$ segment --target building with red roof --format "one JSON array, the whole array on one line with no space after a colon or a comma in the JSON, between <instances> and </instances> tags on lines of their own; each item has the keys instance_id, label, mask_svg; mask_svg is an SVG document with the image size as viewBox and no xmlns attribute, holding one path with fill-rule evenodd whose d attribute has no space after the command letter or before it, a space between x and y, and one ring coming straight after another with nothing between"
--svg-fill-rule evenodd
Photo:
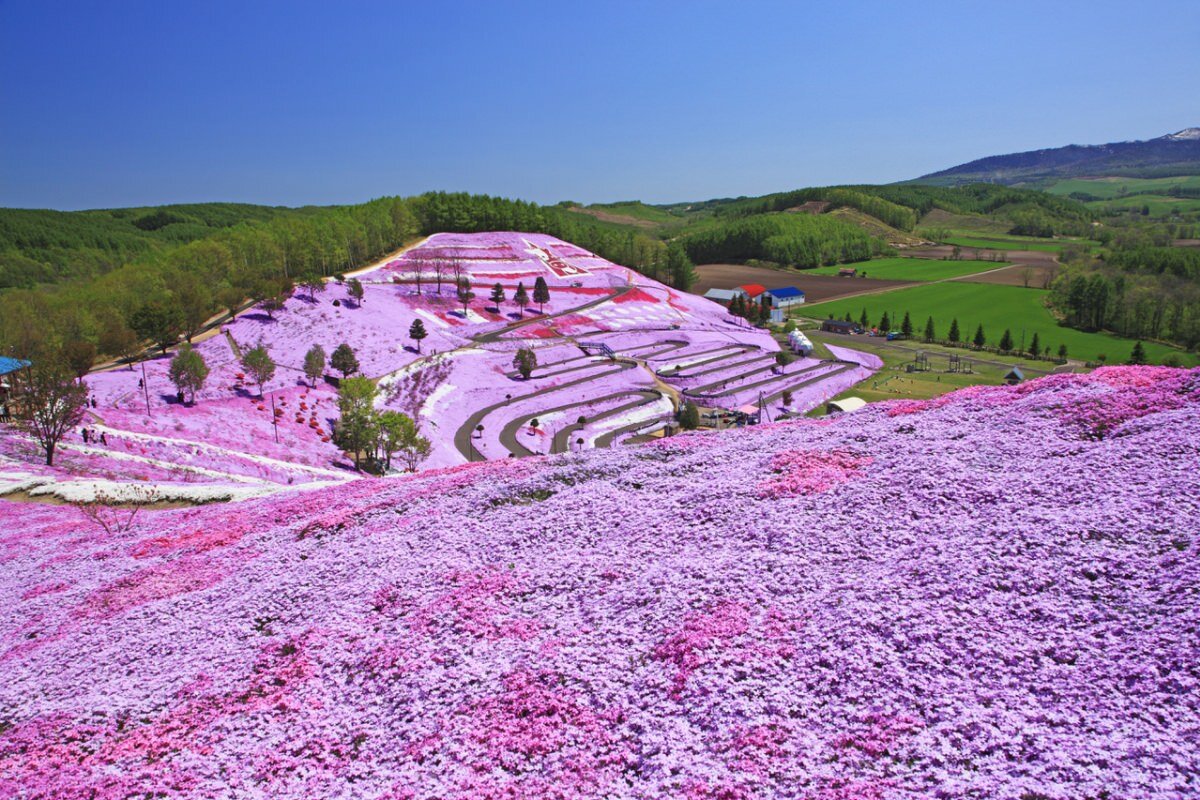
<instances>
[{"instance_id":1,"label":"building with red roof","mask_svg":"<svg viewBox=\"0 0 1200 800\"><path fill-rule=\"evenodd\" d=\"M766 291L764 286L757 284L747 284L736 287L742 290L749 299L754 299Z\"/></svg>"}]
</instances>

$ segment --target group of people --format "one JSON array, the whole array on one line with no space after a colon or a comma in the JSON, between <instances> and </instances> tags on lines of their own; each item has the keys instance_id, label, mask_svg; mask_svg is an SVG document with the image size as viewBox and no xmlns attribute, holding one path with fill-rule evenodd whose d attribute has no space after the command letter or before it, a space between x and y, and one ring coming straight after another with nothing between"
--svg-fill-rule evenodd
<instances>
[{"instance_id":1,"label":"group of people","mask_svg":"<svg viewBox=\"0 0 1200 800\"><path fill-rule=\"evenodd\" d=\"M105 432L102 430L97 438L96 432L87 428L82 428L82 438L85 443L90 443L97 442L104 446L107 446L107 440Z\"/></svg>"}]
</instances>

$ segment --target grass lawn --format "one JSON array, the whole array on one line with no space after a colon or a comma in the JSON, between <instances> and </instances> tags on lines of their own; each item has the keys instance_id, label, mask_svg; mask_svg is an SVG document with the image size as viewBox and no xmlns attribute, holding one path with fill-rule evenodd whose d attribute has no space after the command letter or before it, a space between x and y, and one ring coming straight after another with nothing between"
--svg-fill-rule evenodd
<instances>
[{"instance_id":1,"label":"grass lawn","mask_svg":"<svg viewBox=\"0 0 1200 800\"><path fill-rule=\"evenodd\" d=\"M969 275L1006 266L1008 262L1000 262L976 260L945 260L898 257L877 259L846 265L823 267L804 271L808 273L822 275L837 275L840 268L851 266L859 269L859 274L871 278L890 280L932 281Z\"/></svg>"},{"instance_id":2,"label":"grass lawn","mask_svg":"<svg viewBox=\"0 0 1200 800\"><path fill-rule=\"evenodd\" d=\"M989 344L998 343L1005 328L1010 329L1016 345L1020 346L1024 333L1026 343L1037 332L1042 347L1057 351L1059 344L1066 344L1069 357L1095 362L1102 353L1108 355L1108 363L1118 364L1126 362L1134 344L1133 340L1102 333L1089 333L1061 326L1043 304L1047 291L986 283L948 282L914 287L800 307L794 314L819 319L828 317L843 318L848 312L856 321L865 307L872 323L877 323L885 311L891 316L893 329L898 329L904 314L908 311L918 335L922 332L927 318L933 317L938 336L944 336L952 319L957 318L964 338L969 340L981 323ZM1185 365L1197 365L1197 355L1147 341L1144 345L1150 363L1159 363L1167 354L1176 353Z\"/></svg>"},{"instance_id":3,"label":"grass lawn","mask_svg":"<svg viewBox=\"0 0 1200 800\"><path fill-rule=\"evenodd\" d=\"M1053 240L1030 238L990 236L986 237L978 236L964 236L954 235L945 239L945 243L962 247L987 248L991 249L1060 252L1066 245L1081 244L1092 247L1099 246L1098 242L1087 240Z\"/></svg>"},{"instance_id":4,"label":"grass lawn","mask_svg":"<svg viewBox=\"0 0 1200 800\"><path fill-rule=\"evenodd\" d=\"M899 399L927 399L972 385L1000 385L1011 366L1019 366L1028 378L1040 377L1054 369L1055 365L1049 362L982 354L988 362L978 361L975 353L962 349L953 349L913 342L889 343L874 338L809 332L818 357L829 358L823 344L827 342L878 355L883 361L884 367L870 378L838 395L834 399L855 396L869 402ZM971 360L971 373L948 373L949 355L953 353ZM912 364L918 351L925 352L929 358L931 371L907 373L906 366ZM822 406L810 412L808 416L823 416L826 408Z\"/></svg>"}]
</instances>

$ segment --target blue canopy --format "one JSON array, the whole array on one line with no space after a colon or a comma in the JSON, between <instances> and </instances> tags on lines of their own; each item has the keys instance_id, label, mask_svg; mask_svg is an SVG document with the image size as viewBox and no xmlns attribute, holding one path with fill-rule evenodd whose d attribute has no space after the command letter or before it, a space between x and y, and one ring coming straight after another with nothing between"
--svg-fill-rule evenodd
<instances>
[{"instance_id":1,"label":"blue canopy","mask_svg":"<svg viewBox=\"0 0 1200 800\"><path fill-rule=\"evenodd\" d=\"M0 375L4 375L32 365L29 361L2 356L0 356Z\"/></svg>"}]
</instances>

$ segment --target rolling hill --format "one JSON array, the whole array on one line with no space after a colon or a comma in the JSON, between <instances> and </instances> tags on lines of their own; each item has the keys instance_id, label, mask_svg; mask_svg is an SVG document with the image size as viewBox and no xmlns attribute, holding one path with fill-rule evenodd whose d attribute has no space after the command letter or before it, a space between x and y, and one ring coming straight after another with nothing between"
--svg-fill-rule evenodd
<instances>
[{"instance_id":1,"label":"rolling hill","mask_svg":"<svg viewBox=\"0 0 1200 800\"><path fill-rule=\"evenodd\" d=\"M1052 179L1086 176L1119 176L1149 178L1200 174L1200 128L1194 127L1145 141L1118 142L1099 145L1072 145L982 158L916 178L913 183L953 186L981 182L1009 184L1029 184Z\"/></svg>"}]
</instances>

